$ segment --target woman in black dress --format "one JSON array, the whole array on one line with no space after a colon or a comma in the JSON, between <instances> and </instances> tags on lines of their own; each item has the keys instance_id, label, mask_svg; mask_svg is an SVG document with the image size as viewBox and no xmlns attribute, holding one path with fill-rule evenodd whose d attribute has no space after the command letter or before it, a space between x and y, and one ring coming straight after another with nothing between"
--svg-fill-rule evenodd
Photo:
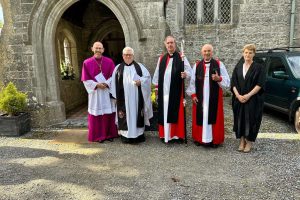
<instances>
[{"instance_id":1,"label":"woman in black dress","mask_svg":"<svg viewBox=\"0 0 300 200\"><path fill-rule=\"evenodd\" d=\"M240 144L238 150L239 151L247 153L251 151L252 146L252 142L255 142L260 126L262 118L263 108L263 103L264 99L263 97L265 81L265 76L266 76L264 67L261 64L253 62L253 58L256 52L256 48L254 44L249 44L244 46L243 51L244 63L238 64L234 69L232 76L231 86L231 90L233 94L232 101L232 105L234 117L234 123L233 130L235 133L237 139L240 139Z\"/></svg>"}]
</instances>

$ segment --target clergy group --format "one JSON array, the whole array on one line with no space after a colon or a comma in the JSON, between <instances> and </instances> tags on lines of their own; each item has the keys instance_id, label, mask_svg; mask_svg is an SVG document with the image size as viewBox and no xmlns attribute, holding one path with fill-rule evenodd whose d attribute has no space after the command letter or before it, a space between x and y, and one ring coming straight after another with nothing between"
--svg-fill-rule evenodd
<instances>
[{"instance_id":1,"label":"clergy group","mask_svg":"<svg viewBox=\"0 0 300 200\"><path fill-rule=\"evenodd\" d=\"M111 141L116 137L120 137L122 142L134 144L145 141L145 126L150 124L149 120L153 117L151 97L151 85L154 85L157 98L158 108L158 136L163 143L182 143L187 141L187 132L190 132L186 127L185 94L191 97L193 103L192 108L192 139L197 146L213 147L217 147L224 142L224 123L223 100L223 90L230 87L230 79L225 66L220 60L213 58L213 46L209 44L203 45L200 52L202 57L192 68L182 49L178 51L176 41L173 36L167 36L164 41L166 52L159 57L152 80L149 72L146 66L134 60L134 50L130 47L125 47L122 52L123 62L115 66L113 62L110 58L103 56L104 48L102 42L95 42L92 48L94 55L84 61L82 71L82 80L87 91L88 95L88 140L92 142L98 142L102 143L106 140ZM184 85L188 85L187 89Z\"/></svg>"}]
</instances>

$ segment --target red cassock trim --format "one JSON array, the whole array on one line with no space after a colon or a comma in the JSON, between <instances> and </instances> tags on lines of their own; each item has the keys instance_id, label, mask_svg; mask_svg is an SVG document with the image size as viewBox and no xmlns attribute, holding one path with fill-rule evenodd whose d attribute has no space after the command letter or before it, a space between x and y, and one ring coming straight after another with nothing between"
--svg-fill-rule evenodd
<instances>
[{"instance_id":1,"label":"red cassock trim","mask_svg":"<svg viewBox=\"0 0 300 200\"><path fill-rule=\"evenodd\" d=\"M213 144L222 144L224 141L224 119L223 102L223 98L222 100L223 94L221 87L219 90L218 109L217 113L216 124L212 125L212 132L213 140ZM196 106L197 105L193 104L192 117L192 136L195 142L196 141L202 143L202 126L197 125L196 122Z\"/></svg>"},{"instance_id":2,"label":"red cassock trim","mask_svg":"<svg viewBox=\"0 0 300 200\"><path fill-rule=\"evenodd\" d=\"M178 122L177 124L173 123L171 124L170 131L170 136L171 138L175 136L179 137L179 138L183 139L185 138L184 133L185 129L184 128L184 115L183 98L183 93L182 93L181 92L180 102L178 118ZM164 126L160 125L159 126L159 136L160 138L164 138ZM183 92L183 89L182 91Z\"/></svg>"},{"instance_id":3,"label":"red cassock trim","mask_svg":"<svg viewBox=\"0 0 300 200\"><path fill-rule=\"evenodd\" d=\"M222 88L219 88L219 92L218 105L217 113L216 124L213 124L212 126L212 130L213 144L222 144L224 141L224 119L223 100L223 93ZM204 143L202 141L202 126L197 125L196 122L196 106L197 105L193 104L192 111L192 138L196 141L200 143Z\"/></svg>"},{"instance_id":4,"label":"red cassock trim","mask_svg":"<svg viewBox=\"0 0 300 200\"><path fill-rule=\"evenodd\" d=\"M219 90L218 108L217 115L216 124L212 125L213 133L213 144L222 144L224 141L224 133L225 135L224 128L224 118L223 101L223 93L221 87Z\"/></svg>"}]
</instances>

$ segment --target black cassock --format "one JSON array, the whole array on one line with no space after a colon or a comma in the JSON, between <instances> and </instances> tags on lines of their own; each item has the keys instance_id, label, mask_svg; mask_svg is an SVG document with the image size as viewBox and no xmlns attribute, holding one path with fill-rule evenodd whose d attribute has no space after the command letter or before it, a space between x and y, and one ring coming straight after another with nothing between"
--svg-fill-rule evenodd
<instances>
[{"instance_id":1,"label":"black cassock","mask_svg":"<svg viewBox=\"0 0 300 200\"><path fill-rule=\"evenodd\" d=\"M265 81L266 75L264 66L260 64L253 62L249 68L244 79L243 74L243 63L235 67L232 75L231 86L231 90L233 94L232 99L232 106L234 117L234 121L233 130L236 134L237 139L243 136L250 141L255 141L259 130L262 118L264 97L264 91ZM236 97L233 91L233 87L237 87L236 88L240 95L244 95L250 92L256 85L261 87L258 93L254 95L245 103L240 103Z\"/></svg>"}]
</instances>

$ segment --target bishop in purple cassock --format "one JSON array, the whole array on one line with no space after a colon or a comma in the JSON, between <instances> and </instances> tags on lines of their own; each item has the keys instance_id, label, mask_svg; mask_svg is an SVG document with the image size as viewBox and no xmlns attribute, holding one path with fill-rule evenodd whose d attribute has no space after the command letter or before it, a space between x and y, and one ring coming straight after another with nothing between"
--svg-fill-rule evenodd
<instances>
[{"instance_id":1,"label":"bishop in purple cassock","mask_svg":"<svg viewBox=\"0 0 300 200\"><path fill-rule=\"evenodd\" d=\"M114 100L110 96L110 91L111 77L114 70L115 66L112 60L102 55L104 51L103 44L100 42L94 42L92 49L95 55L85 60L83 64L81 81L82 81L88 93L88 140L91 142L99 142L101 143L106 140L113 141L113 138L119 137L118 136L117 128L115 122L115 112L116 110Z\"/></svg>"}]
</instances>

